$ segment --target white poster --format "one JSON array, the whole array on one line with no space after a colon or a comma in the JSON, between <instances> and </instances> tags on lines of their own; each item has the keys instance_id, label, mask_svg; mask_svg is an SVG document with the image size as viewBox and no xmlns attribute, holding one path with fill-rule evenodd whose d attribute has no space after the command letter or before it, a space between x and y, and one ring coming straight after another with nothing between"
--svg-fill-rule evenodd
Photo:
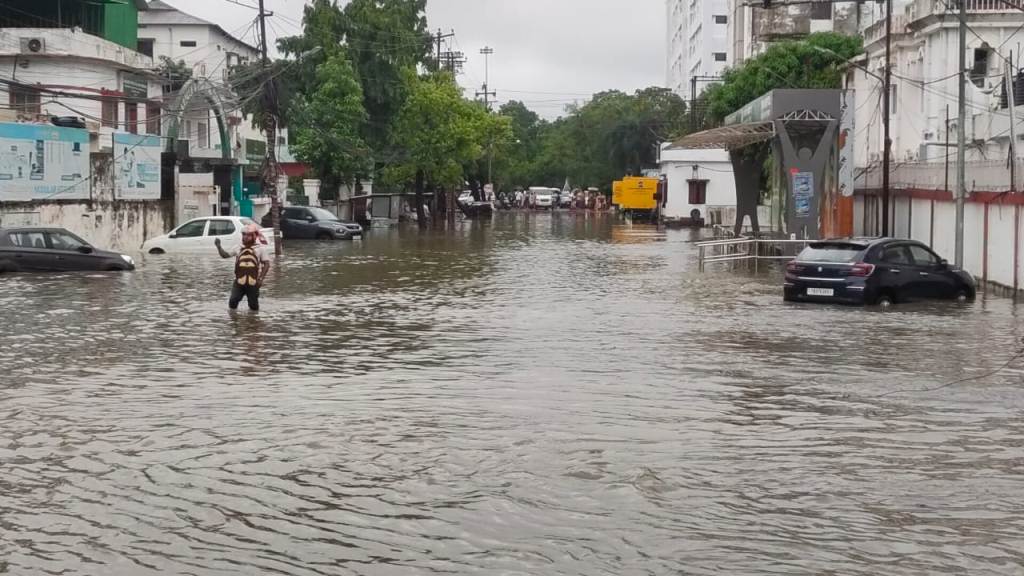
<instances>
[{"instance_id":1,"label":"white poster","mask_svg":"<svg viewBox=\"0 0 1024 576\"><path fill-rule=\"evenodd\" d=\"M0 123L0 201L58 200L69 199L88 199L90 195L89 137L87 130L36 124Z\"/></svg>"},{"instance_id":2,"label":"white poster","mask_svg":"<svg viewBox=\"0 0 1024 576\"><path fill-rule=\"evenodd\" d=\"M838 178L840 196L849 197L853 195L855 186L854 159L855 117L855 90L844 90L841 94L841 119L838 146L839 151L838 170Z\"/></svg>"},{"instance_id":3,"label":"white poster","mask_svg":"<svg viewBox=\"0 0 1024 576\"><path fill-rule=\"evenodd\" d=\"M153 135L140 135L128 133L117 133L113 134L114 176L115 200L142 200L161 199L161 154L162 150L160 137Z\"/></svg>"}]
</instances>

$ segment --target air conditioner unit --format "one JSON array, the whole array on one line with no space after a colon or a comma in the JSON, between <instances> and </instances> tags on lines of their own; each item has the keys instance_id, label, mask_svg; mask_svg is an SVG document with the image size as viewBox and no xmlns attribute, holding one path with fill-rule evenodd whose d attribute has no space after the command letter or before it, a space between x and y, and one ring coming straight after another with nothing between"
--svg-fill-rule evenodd
<instances>
[{"instance_id":1,"label":"air conditioner unit","mask_svg":"<svg viewBox=\"0 0 1024 576\"><path fill-rule=\"evenodd\" d=\"M22 37L20 40L20 52L24 54L36 54L45 53L45 39L38 37Z\"/></svg>"}]
</instances>

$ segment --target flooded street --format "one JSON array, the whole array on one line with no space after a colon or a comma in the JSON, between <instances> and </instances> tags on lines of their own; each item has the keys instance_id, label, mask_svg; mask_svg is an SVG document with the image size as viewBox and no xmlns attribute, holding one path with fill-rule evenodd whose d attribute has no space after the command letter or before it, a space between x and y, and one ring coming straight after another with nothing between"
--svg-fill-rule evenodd
<instances>
[{"instance_id":1,"label":"flooded street","mask_svg":"<svg viewBox=\"0 0 1024 576\"><path fill-rule=\"evenodd\" d=\"M214 258L146 257L135 274L0 276L0 573L85 575L418 574L1021 574L1024 570L1024 403L1019 363L989 378L914 393L998 369L1023 346L1018 309L1008 300L897 306L893 311L783 304L778 274L697 270L695 232L619 226L606 216L501 213L492 224L463 223L459 231L374 230L362 243L289 243L287 256L273 265L258 314L226 311L232 263Z\"/></svg>"}]
</instances>

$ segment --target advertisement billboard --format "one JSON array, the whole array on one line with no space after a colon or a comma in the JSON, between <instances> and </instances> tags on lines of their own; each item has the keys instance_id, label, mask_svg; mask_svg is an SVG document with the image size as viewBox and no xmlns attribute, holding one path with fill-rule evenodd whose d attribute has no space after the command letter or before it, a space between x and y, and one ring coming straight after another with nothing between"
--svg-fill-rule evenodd
<instances>
[{"instance_id":1,"label":"advertisement billboard","mask_svg":"<svg viewBox=\"0 0 1024 576\"><path fill-rule=\"evenodd\" d=\"M162 149L160 137L153 135L140 135L128 133L115 133L113 137L114 171L114 197L119 200L144 200L161 199L161 155Z\"/></svg>"},{"instance_id":2,"label":"advertisement billboard","mask_svg":"<svg viewBox=\"0 0 1024 576\"><path fill-rule=\"evenodd\" d=\"M86 130L45 125L13 123L0 123L0 201L12 201L86 199L90 197L89 135Z\"/></svg>"}]
</instances>

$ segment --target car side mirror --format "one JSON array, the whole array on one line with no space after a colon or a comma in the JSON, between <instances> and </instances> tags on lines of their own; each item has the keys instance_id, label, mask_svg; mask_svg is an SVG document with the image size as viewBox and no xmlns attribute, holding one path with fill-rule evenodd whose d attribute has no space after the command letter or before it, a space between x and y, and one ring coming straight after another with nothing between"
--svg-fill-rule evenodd
<instances>
[{"instance_id":1,"label":"car side mirror","mask_svg":"<svg viewBox=\"0 0 1024 576\"><path fill-rule=\"evenodd\" d=\"M310 223L312 223L316 221L316 220L313 216L309 215L310 216L306 216L306 221Z\"/></svg>"},{"instance_id":2,"label":"car side mirror","mask_svg":"<svg viewBox=\"0 0 1024 576\"><path fill-rule=\"evenodd\" d=\"M178 237L179 236L175 233L170 233L168 237L171 239L174 239Z\"/></svg>"},{"instance_id":3,"label":"car side mirror","mask_svg":"<svg viewBox=\"0 0 1024 576\"><path fill-rule=\"evenodd\" d=\"M84 254L90 254L94 252L93 248L91 246L87 246L83 245L84 246L79 246L77 249L78 252Z\"/></svg>"},{"instance_id":4,"label":"car side mirror","mask_svg":"<svg viewBox=\"0 0 1024 576\"><path fill-rule=\"evenodd\" d=\"M948 260L944 259L941 259L939 263L938 268L941 269L947 269L949 268L949 264Z\"/></svg>"}]
</instances>

